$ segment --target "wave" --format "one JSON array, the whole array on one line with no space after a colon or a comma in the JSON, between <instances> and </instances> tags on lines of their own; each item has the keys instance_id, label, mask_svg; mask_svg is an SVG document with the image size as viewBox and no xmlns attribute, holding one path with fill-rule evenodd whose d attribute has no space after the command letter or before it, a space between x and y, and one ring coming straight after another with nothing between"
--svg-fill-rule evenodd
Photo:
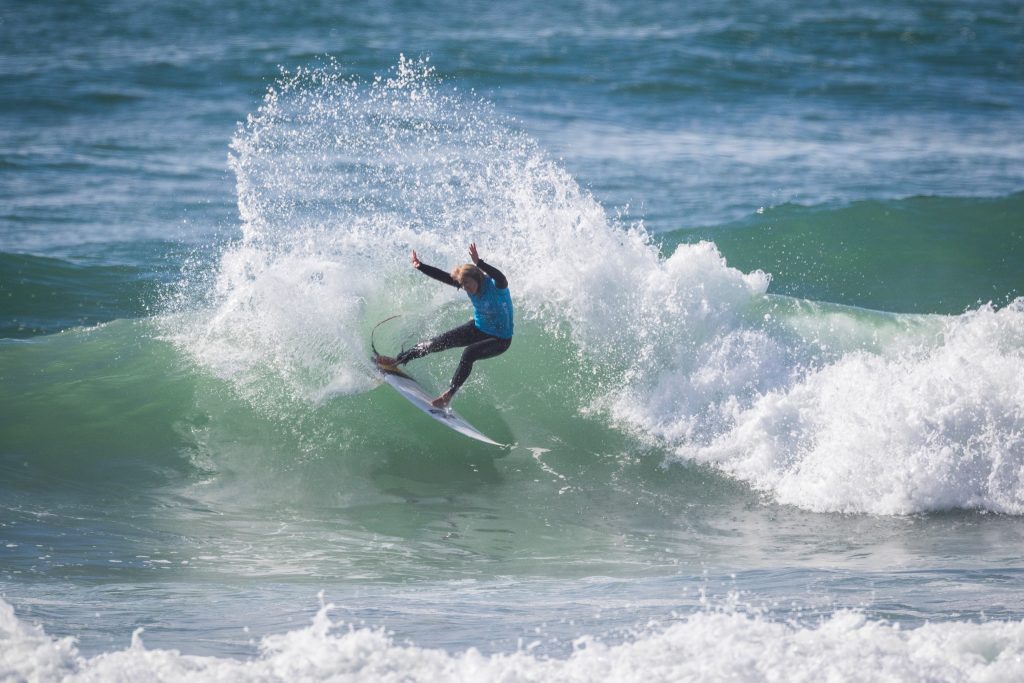
<instances>
[{"instance_id":1,"label":"wave","mask_svg":"<svg viewBox=\"0 0 1024 683\"><path fill-rule=\"evenodd\" d=\"M150 320L117 320L94 327L20 340L0 340L0 371L6 390L0 393L0 410L4 417L4 434L0 448L0 467L5 467L4 486L52 489L63 486L75 487L86 482L123 485L128 490L141 483L165 482L169 473L187 471L192 442L186 426L202 419L195 402L197 386L194 375L169 344L156 342Z\"/></svg>"},{"instance_id":2,"label":"wave","mask_svg":"<svg viewBox=\"0 0 1024 683\"><path fill-rule=\"evenodd\" d=\"M386 315L402 311L404 323L385 341L395 347L462 321L468 312L458 294L432 287L407 266L407 250L415 245L424 259L444 265L461 260L471 239L510 275L521 317L521 335L508 356L480 366L460 403L484 428L532 449L564 448L565 442L598 442L614 427L676 459L707 464L780 502L810 510L898 514L957 508L1023 513L1021 385L1024 312L1019 301L948 317L890 314L771 295L769 274L732 268L713 242L684 243L661 250L641 224L624 224L608 214L529 138L482 101L436 82L426 65L403 61L389 77L362 84L333 67L285 76L235 136L232 163L238 179L243 237L224 248L212 271L202 263L186 271L156 326L121 323L4 348L4 377L23 392L4 404L19 417L16 444L23 452L81 450L80 435L120 434L124 415L144 415L138 430L153 451L208 464L239 430L267 435L262 423L278 425L271 442L314 458L332 448L376 451L380 424L401 431L398 401L381 417L367 347L368 328ZM97 284L133 273L79 272L68 263L30 257L28 280ZM256 415L238 422L239 406L224 408L199 398L214 391L222 381ZM55 430L41 427L52 405L78 406L83 417ZM452 364L442 358L423 361L415 371L435 386L444 384ZM144 391L157 368L176 378L167 402ZM129 440L96 436L108 453L131 453ZM31 375L30 367L79 367L67 377ZM153 334L171 340L187 361L181 365ZM111 380L112 359L135 380ZM421 434L381 448L408 448ZM115 401L110 386L133 386Z\"/></svg>"},{"instance_id":3,"label":"wave","mask_svg":"<svg viewBox=\"0 0 1024 683\"><path fill-rule=\"evenodd\" d=\"M839 611L809 627L729 610L700 612L666 627L649 627L622 644L609 644L585 635L573 641L571 654L563 658L533 656L529 645L514 652L485 655L473 648L455 653L397 642L383 630L353 627L330 619L331 604L322 607L308 627L262 638L259 657L245 661L207 656L184 655L175 650L146 649L141 628L132 633L130 647L88 658L79 654L73 637L55 638L18 620L9 604L0 599L0 677L17 680L96 680L213 681L368 680L462 681L523 680L568 681L615 680L673 681L736 680L824 680L872 681L882 678L906 681L959 680L1015 680L1024 675L1024 623L1015 621L975 623L936 623L909 630L850 611Z\"/></svg>"},{"instance_id":4,"label":"wave","mask_svg":"<svg viewBox=\"0 0 1024 683\"><path fill-rule=\"evenodd\" d=\"M314 405L362 395L376 384L367 349L368 328L387 315L403 312L406 323L388 343L396 347L450 326L469 315L459 294L430 284L408 266L408 251L415 247L424 261L444 266L461 261L470 240L510 277L523 335L507 356L481 365L465 395L481 391L513 413L526 401L551 408L566 400L576 413L599 418L681 459L709 464L779 501L809 510L900 514L960 507L1024 514L1024 385L1014 381L1024 363L1024 303L1018 300L998 310L988 305L958 316L892 314L769 294L770 274L731 267L713 242L681 243L663 254L643 225L616 220L530 139L480 99L439 83L426 63L402 60L390 75L366 82L345 75L338 64L284 75L235 135L231 163L237 179L243 238L227 247L218 266L204 282L206 307L165 317L164 332L184 353L268 416L286 405ZM431 383L443 385L451 366L433 359L417 366ZM551 375L534 371L551 352L563 360ZM530 447L548 447L571 437L556 430ZM498 382L521 400L504 402Z\"/></svg>"}]
</instances>

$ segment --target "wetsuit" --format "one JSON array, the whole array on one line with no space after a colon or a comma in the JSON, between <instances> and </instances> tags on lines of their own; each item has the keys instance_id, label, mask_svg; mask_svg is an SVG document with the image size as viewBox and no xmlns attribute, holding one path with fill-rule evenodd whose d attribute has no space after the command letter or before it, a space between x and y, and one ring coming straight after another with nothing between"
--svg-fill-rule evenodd
<instances>
[{"instance_id":1,"label":"wetsuit","mask_svg":"<svg viewBox=\"0 0 1024 683\"><path fill-rule=\"evenodd\" d=\"M476 294L467 294L474 306L474 319L403 352L396 359L399 365L428 354L457 347L466 347L450 384L451 393L456 392L468 378L475 361L494 357L504 352L510 347L513 331L513 310L506 277L497 269L480 259L476 265L487 276L480 285ZM459 284L450 275L439 269L422 263L417 267L421 272L440 282L459 288Z\"/></svg>"}]
</instances>

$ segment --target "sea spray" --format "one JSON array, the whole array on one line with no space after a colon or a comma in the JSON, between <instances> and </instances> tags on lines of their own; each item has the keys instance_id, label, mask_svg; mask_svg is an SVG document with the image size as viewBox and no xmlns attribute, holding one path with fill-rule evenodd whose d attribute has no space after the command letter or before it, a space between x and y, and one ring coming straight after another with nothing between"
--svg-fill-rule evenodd
<instances>
[{"instance_id":1,"label":"sea spray","mask_svg":"<svg viewBox=\"0 0 1024 683\"><path fill-rule=\"evenodd\" d=\"M229 381L255 404L274 405L278 400L319 401L372 388L373 369L367 361L366 332L379 318L396 311L425 324L421 334L434 332L459 294L427 287L408 265L409 249L416 248L423 260L443 266L466 259L466 244L478 241L486 257L510 274L520 316L539 322L548 332L573 331L572 342L585 346L589 328L605 326L629 306L629 293L614 285L639 265L657 264L657 250L639 225L621 230L609 222L602 207L484 100L443 87L426 62L402 60L390 75L364 83L344 75L338 64L286 74L271 88L258 112L241 124L232 145L231 166L236 175L243 237L225 249L212 284L202 297L213 302L204 313L176 322L171 334L200 364ZM592 362L619 370L623 353L609 357L606 343Z\"/></svg>"},{"instance_id":2,"label":"sea spray","mask_svg":"<svg viewBox=\"0 0 1024 683\"><path fill-rule=\"evenodd\" d=\"M402 60L390 76L363 83L345 76L338 65L284 75L235 136L231 164L237 178L244 238L224 251L214 284L214 306L179 340L196 358L240 387L262 385L271 373L297 396L320 397L329 384L351 392L367 389L371 371L364 359L365 331L384 311L406 311L430 320L459 298L457 294L426 287L407 264L409 250L416 247L424 260L443 265L465 259L465 245L476 240L488 258L509 273L520 314L555 335L566 332L582 363L604 368L618 385L635 357L647 358L662 344L666 325L677 329L675 314L703 319L699 334L710 334L731 315L737 295L741 305L767 287L767 276L729 270L710 243L683 247L666 264L641 224L620 225L556 163L484 101L443 88L426 63ZM662 289L687 298L679 302Z\"/></svg>"}]
</instances>

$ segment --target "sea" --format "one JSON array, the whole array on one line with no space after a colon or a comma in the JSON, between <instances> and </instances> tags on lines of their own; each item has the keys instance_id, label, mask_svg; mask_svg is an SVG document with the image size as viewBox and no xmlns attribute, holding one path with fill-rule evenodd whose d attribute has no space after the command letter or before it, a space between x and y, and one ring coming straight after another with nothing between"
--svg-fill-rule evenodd
<instances>
[{"instance_id":1,"label":"sea","mask_svg":"<svg viewBox=\"0 0 1024 683\"><path fill-rule=\"evenodd\" d=\"M1010 0L457 1L3 0L0 4L0 681L1022 681L1024 666L1024 5ZM507 353L477 364L453 407L503 448L473 441L430 420L382 382L370 358L370 332L380 350L394 352L470 319L467 297L414 271L410 254L445 270L468 260L470 243L510 280L517 332ZM429 391L443 391L459 358L453 350L405 366Z\"/></svg>"}]
</instances>

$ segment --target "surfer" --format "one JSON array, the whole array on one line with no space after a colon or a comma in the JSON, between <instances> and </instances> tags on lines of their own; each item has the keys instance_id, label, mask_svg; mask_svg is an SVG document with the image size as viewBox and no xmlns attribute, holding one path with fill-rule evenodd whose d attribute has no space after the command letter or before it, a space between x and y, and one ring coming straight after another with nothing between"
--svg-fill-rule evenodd
<instances>
[{"instance_id":1,"label":"surfer","mask_svg":"<svg viewBox=\"0 0 1024 683\"><path fill-rule=\"evenodd\" d=\"M513 308L506 278L498 269L480 259L475 243L470 243L469 252L473 263L458 266L449 273L421 262L413 249L411 257L412 266L437 281L465 290L474 308L474 319L400 353L396 358L378 357L378 362L383 365L397 366L432 353L458 347L465 347L448 389L430 403L436 408L447 407L454 395L469 376L475 361L495 357L505 352L510 346L513 334Z\"/></svg>"}]
</instances>

